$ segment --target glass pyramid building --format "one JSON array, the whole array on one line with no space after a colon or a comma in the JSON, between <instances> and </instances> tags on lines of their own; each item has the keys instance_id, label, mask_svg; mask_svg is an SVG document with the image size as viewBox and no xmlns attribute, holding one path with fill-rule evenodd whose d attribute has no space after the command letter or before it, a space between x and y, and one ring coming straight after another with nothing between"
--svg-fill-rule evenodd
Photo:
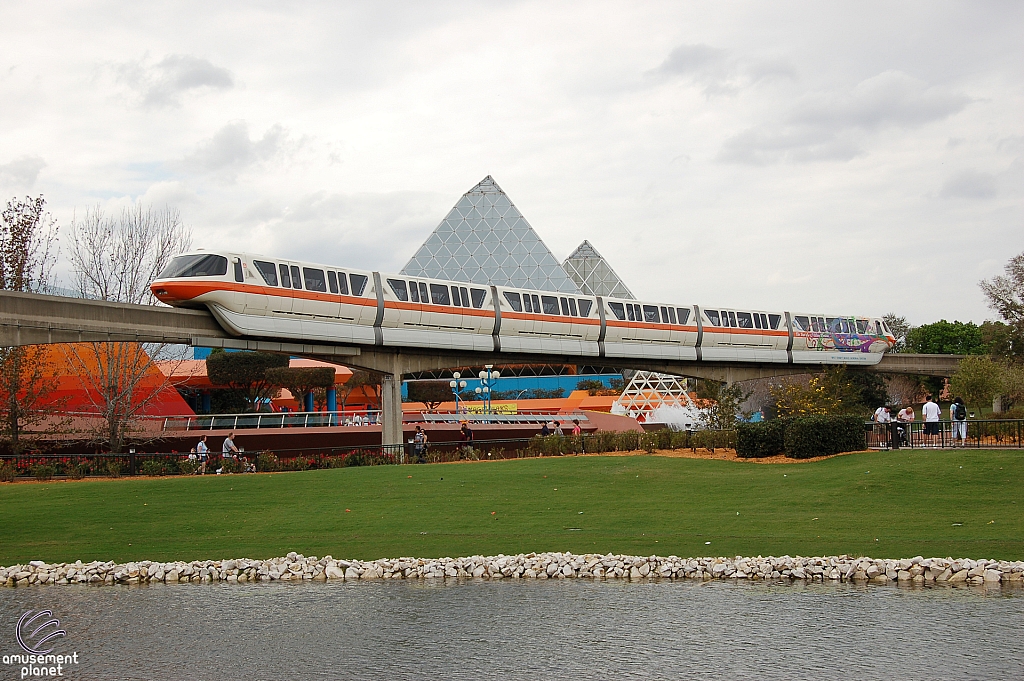
<instances>
[{"instance_id":1,"label":"glass pyramid building","mask_svg":"<svg viewBox=\"0 0 1024 681\"><path fill-rule=\"evenodd\" d=\"M574 252L567 257L562 266L569 277L584 295L607 296L630 299L636 298L607 262L590 242L585 240Z\"/></svg>"},{"instance_id":2,"label":"glass pyramid building","mask_svg":"<svg viewBox=\"0 0 1024 681\"><path fill-rule=\"evenodd\" d=\"M405 275L469 282L485 285L490 284L579 294L577 287L531 226L490 175L464 195L400 272Z\"/></svg>"}]
</instances>

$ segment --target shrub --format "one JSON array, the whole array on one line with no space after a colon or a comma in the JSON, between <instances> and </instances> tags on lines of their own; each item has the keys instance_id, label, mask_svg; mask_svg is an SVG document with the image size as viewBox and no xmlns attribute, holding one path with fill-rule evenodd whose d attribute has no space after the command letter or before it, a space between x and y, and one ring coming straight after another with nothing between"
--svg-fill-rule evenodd
<instances>
[{"instance_id":1,"label":"shrub","mask_svg":"<svg viewBox=\"0 0 1024 681\"><path fill-rule=\"evenodd\" d=\"M279 459L276 455L269 451L263 451L258 453L256 461L256 466L257 472L272 472L279 471L281 468Z\"/></svg>"},{"instance_id":2,"label":"shrub","mask_svg":"<svg viewBox=\"0 0 1024 681\"><path fill-rule=\"evenodd\" d=\"M141 462L140 471L143 475L152 476L163 476L173 473L171 463L165 460L157 459L149 459Z\"/></svg>"},{"instance_id":3,"label":"shrub","mask_svg":"<svg viewBox=\"0 0 1024 681\"><path fill-rule=\"evenodd\" d=\"M32 475L39 481L43 481L52 479L56 471L55 467L53 465L43 464L34 465L31 470Z\"/></svg>"},{"instance_id":4,"label":"shrub","mask_svg":"<svg viewBox=\"0 0 1024 681\"><path fill-rule=\"evenodd\" d=\"M745 423L737 424L736 437L736 452L739 457L748 458L763 458L780 455L785 451L785 442L784 437L785 421L781 418L757 423Z\"/></svg>"},{"instance_id":5,"label":"shrub","mask_svg":"<svg viewBox=\"0 0 1024 681\"><path fill-rule=\"evenodd\" d=\"M90 471L90 467L85 461L78 461L67 466L67 474L69 478L77 480L83 479Z\"/></svg>"},{"instance_id":6,"label":"shrub","mask_svg":"<svg viewBox=\"0 0 1024 681\"><path fill-rule=\"evenodd\" d=\"M193 460L186 457L178 461L177 466L180 473L184 475L190 475L194 474L198 471L201 464L198 460Z\"/></svg>"},{"instance_id":7,"label":"shrub","mask_svg":"<svg viewBox=\"0 0 1024 681\"><path fill-rule=\"evenodd\" d=\"M1024 420L1024 406L1016 406L1009 410L1003 412L990 414L989 418L999 420L1007 419L1018 420Z\"/></svg>"},{"instance_id":8,"label":"shrub","mask_svg":"<svg viewBox=\"0 0 1024 681\"><path fill-rule=\"evenodd\" d=\"M862 450L866 447L864 423L859 416L850 416L832 415L826 416L819 415L793 418L784 425L784 435L786 455L792 458L809 458Z\"/></svg>"},{"instance_id":9,"label":"shrub","mask_svg":"<svg viewBox=\"0 0 1024 681\"><path fill-rule=\"evenodd\" d=\"M4 462L0 464L0 482L13 482L17 474L17 468L13 462Z\"/></svg>"},{"instance_id":10,"label":"shrub","mask_svg":"<svg viewBox=\"0 0 1024 681\"><path fill-rule=\"evenodd\" d=\"M107 461L104 467L108 476L115 478L120 478L124 471L124 466L120 460L116 459L112 459Z\"/></svg>"},{"instance_id":11,"label":"shrub","mask_svg":"<svg viewBox=\"0 0 1024 681\"><path fill-rule=\"evenodd\" d=\"M221 459L219 468L221 469L223 473L241 473L244 469L243 465L241 461L230 457L225 457Z\"/></svg>"}]
</instances>

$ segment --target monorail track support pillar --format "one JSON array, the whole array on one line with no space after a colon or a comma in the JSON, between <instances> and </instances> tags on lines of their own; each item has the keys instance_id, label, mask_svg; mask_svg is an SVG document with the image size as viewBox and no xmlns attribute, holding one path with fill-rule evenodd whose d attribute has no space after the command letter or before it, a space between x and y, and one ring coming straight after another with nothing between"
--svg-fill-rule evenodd
<instances>
[{"instance_id":1,"label":"monorail track support pillar","mask_svg":"<svg viewBox=\"0 0 1024 681\"><path fill-rule=\"evenodd\" d=\"M402 394L402 357L396 353L391 358L391 371L384 372L381 390L382 443L385 449L394 452L402 463L404 460L404 448Z\"/></svg>"}]
</instances>

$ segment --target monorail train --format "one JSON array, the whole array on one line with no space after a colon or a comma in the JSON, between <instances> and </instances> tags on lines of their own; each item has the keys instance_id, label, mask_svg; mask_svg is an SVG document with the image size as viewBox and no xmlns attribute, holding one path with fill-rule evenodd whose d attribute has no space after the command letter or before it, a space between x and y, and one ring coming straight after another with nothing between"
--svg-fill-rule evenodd
<instances>
[{"instance_id":1,"label":"monorail train","mask_svg":"<svg viewBox=\"0 0 1024 681\"><path fill-rule=\"evenodd\" d=\"M877 364L895 339L881 318L671 304L597 296L578 295L387 274L238 253L194 252L176 256L151 285L152 293L165 304L182 307L207 307L228 333L249 337L464 351L535 353L589 357L823 364Z\"/></svg>"}]
</instances>

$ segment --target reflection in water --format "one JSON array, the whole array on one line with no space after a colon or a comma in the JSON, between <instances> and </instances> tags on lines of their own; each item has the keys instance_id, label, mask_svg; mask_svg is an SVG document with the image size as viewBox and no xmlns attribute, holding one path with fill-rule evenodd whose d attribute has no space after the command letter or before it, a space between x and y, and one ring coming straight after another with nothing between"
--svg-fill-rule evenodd
<instances>
[{"instance_id":1,"label":"reflection in water","mask_svg":"<svg viewBox=\"0 0 1024 681\"><path fill-rule=\"evenodd\" d=\"M783 679L858 675L882 678L1024 678L1024 645L1018 631L1024 619L1024 592L1014 589L903 588L836 584L705 583L685 582L632 583L569 580L482 582L275 583L251 585L155 585L147 587L38 587L0 590L0 632L0 654L17 653L13 625L26 609L51 608L69 635L54 652L77 650L83 662L71 678L168 679L265 679L374 678L503 679L682 678Z\"/></svg>"}]
</instances>

